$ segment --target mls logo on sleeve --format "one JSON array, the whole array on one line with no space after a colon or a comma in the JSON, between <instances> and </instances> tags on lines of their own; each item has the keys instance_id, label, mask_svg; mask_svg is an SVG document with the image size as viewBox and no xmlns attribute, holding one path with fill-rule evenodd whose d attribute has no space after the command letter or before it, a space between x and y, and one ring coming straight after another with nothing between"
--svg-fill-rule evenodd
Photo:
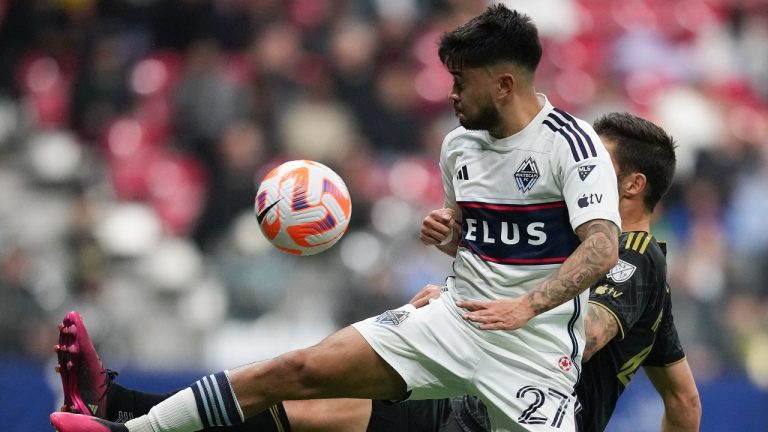
<instances>
[{"instance_id":1,"label":"mls logo on sleeve","mask_svg":"<svg viewBox=\"0 0 768 432\"><path fill-rule=\"evenodd\" d=\"M525 194L531 190L540 176L536 162L532 157L528 157L520 166L514 174L516 184L519 190Z\"/></svg>"},{"instance_id":2,"label":"mls logo on sleeve","mask_svg":"<svg viewBox=\"0 0 768 432\"><path fill-rule=\"evenodd\" d=\"M581 181L585 185L591 185L597 183L600 176L600 171L597 165L591 164L585 164L577 167L578 175Z\"/></svg>"},{"instance_id":3,"label":"mls logo on sleeve","mask_svg":"<svg viewBox=\"0 0 768 432\"><path fill-rule=\"evenodd\" d=\"M619 260L616 266L611 269L607 275L607 277L611 279L616 283L622 283L630 279L634 273L637 267L633 265L622 260Z\"/></svg>"},{"instance_id":4,"label":"mls logo on sleeve","mask_svg":"<svg viewBox=\"0 0 768 432\"><path fill-rule=\"evenodd\" d=\"M390 310L383 313L375 318L375 322L381 324L385 325L398 326L407 319L410 313L408 311L400 310Z\"/></svg>"},{"instance_id":5,"label":"mls logo on sleeve","mask_svg":"<svg viewBox=\"0 0 768 432\"><path fill-rule=\"evenodd\" d=\"M578 174L581 180L585 181L589 175L593 170L595 167L595 165L584 165L578 167Z\"/></svg>"}]
</instances>

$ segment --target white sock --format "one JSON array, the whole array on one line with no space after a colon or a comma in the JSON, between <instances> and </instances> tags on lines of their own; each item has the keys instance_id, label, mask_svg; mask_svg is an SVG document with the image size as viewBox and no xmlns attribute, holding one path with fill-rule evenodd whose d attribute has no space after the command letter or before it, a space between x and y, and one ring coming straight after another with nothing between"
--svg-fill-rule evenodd
<instances>
[{"instance_id":1,"label":"white sock","mask_svg":"<svg viewBox=\"0 0 768 432\"><path fill-rule=\"evenodd\" d=\"M155 406L146 415L130 421L125 424L130 432L195 432L205 428L236 425L244 421L243 414L230 383L228 371L223 371L202 378L186 389L179 392Z\"/></svg>"},{"instance_id":2,"label":"white sock","mask_svg":"<svg viewBox=\"0 0 768 432\"><path fill-rule=\"evenodd\" d=\"M194 432L203 429L203 425L198 410L194 395L190 388L186 388L160 403L152 408L148 414L129 421L125 425L130 432Z\"/></svg>"}]
</instances>

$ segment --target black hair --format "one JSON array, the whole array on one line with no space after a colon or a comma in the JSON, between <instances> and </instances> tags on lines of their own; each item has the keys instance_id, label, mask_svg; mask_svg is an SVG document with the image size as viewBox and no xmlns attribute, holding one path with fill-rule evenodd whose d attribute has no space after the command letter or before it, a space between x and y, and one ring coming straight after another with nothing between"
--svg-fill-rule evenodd
<instances>
[{"instance_id":1,"label":"black hair","mask_svg":"<svg viewBox=\"0 0 768 432\"><path fill-rule=\"evenodd\" d=\"M647 210L652 211L671 186L676 164L675 147L675 140L660 127L649 121L627 113L618 113L614 112L605 115L596 120L593 126L599 136L613 140L616 145L614 153L614 157L618 165L619 177L635 172L644 174L647 181L647 190L643 200Z\"/></svg>"},{"instance_id":2,"label":"black hair","mask_svg":"<svg viewBox=\"0 0 768 432\"><path fill-rule=\"evenodd\" d=\"M535 72L542 55L542 48L537 29L530 17L509 9L501 4L490 6L482 13L454 30L443 35L439 45L439 58L448 68L477 67L489 65L504 61L512 62L532 74Z\"/></svg>"}]
</instances>

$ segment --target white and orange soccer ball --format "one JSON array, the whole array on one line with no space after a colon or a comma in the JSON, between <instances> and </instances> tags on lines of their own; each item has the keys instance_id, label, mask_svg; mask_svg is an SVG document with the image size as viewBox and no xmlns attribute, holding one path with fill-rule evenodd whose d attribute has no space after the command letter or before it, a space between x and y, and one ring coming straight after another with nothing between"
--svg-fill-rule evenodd
<instances>
[{"instance_id":1,"label":"white and orange soccer ball","mask_svg":"<svg viewBox=\"0 0 768 432\"><path fill-rule=\"evenodd\" d=\"M348 227L351 214L351 203L349 191L341 177L328 167L318 162L307 160L294 160L282 164L270 171L261 182L256 195L254 208L259 225L266 238L276 247L285 252L296 255L313 255L328 249L340 239Z\"/></svg>"}]
</instances>

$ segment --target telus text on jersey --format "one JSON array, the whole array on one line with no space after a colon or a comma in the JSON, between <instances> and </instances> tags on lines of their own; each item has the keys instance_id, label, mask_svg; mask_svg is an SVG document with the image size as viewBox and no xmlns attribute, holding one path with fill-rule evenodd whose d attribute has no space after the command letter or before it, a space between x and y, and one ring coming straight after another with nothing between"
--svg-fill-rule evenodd
<instances>
[{"instance_id":1,"label":"telus text on jersey","mask_svg":"<svg viewBox=\"0 0 768 432\"><path fill-rule=\"evenodd\" d=\"M500 229L494 230L490 229L488 221L478 221L477 219L465 218L466 228L465 239L474 242L479 241L489 244L493 244L499 241L504 244L511 245L517 244L522 240L521 231L519 224L502 221L495 223L500 223ZM541 245L545 243L547 239L547 234L543 231L545 224L542 222L535 222L525 225L526 242L531 245ZM498 233L498 237L494 234Z\"/></svg>"}]
</instances>

